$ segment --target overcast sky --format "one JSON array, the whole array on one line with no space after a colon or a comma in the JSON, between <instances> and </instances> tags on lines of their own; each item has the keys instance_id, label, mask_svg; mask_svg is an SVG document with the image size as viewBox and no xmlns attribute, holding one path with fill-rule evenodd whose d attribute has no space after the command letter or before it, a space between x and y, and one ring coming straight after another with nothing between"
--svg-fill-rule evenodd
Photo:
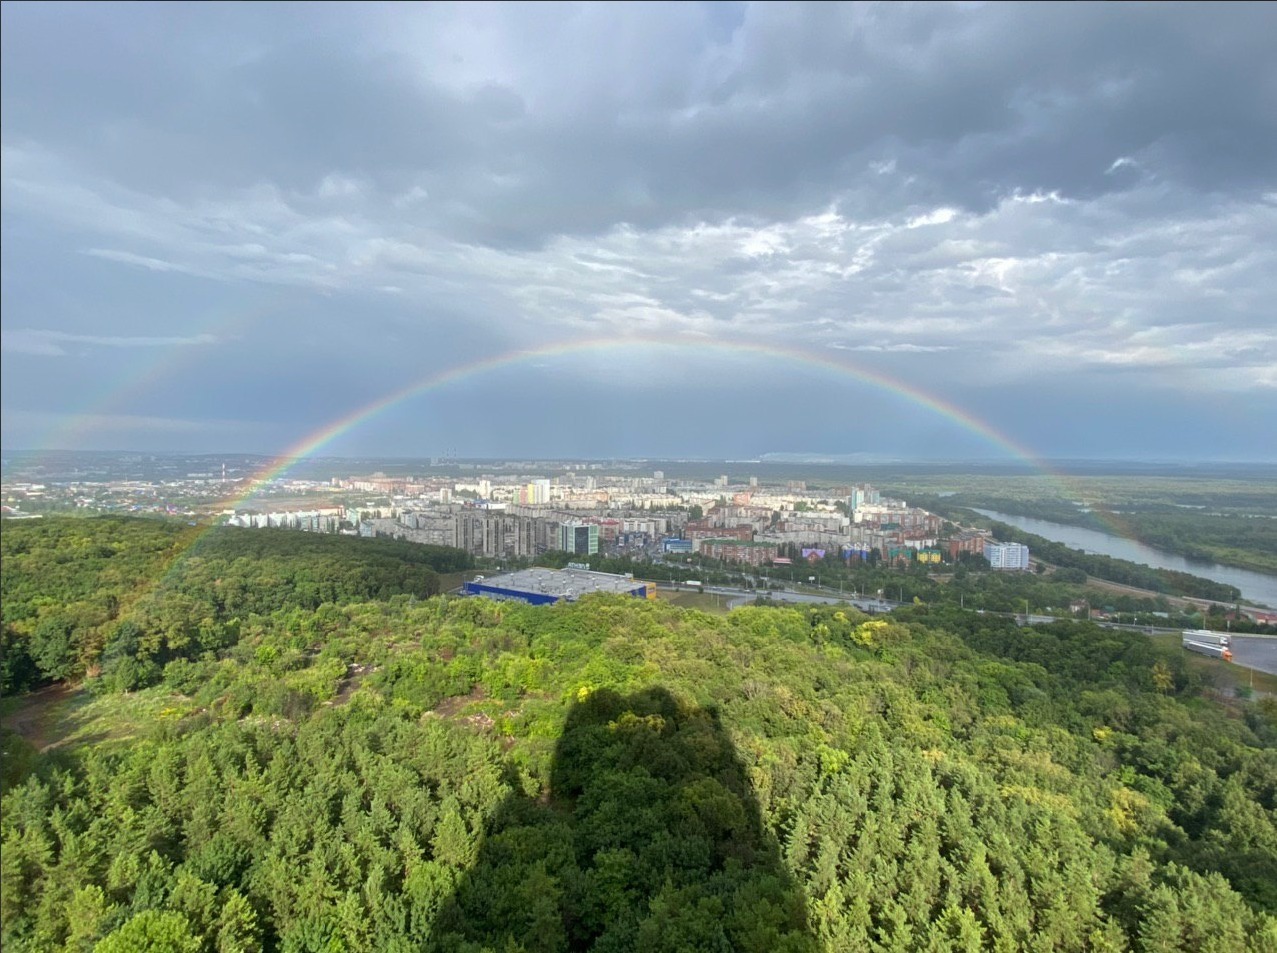
<instances>
[{"instance_id":1,"label":"overcast sky","mask_svg":"<svg viewBox=\"0 0 1277 953\"><path fill-rule=\"evenodd\" d=\"M774 451L997 458L1005 449L854 369L926 392L1043 457L1275 460L1277 449L1277 5L497 5L5 5L2 12L3 266L3 446L277 452L383 396L452 368L516 351L595 340L609 345L527 357L428 390L351 429L326 451L401 455L680 455L749 457ZM801 360L795 350L843 362L851 374Z\"/></svg>"}]
</instances>

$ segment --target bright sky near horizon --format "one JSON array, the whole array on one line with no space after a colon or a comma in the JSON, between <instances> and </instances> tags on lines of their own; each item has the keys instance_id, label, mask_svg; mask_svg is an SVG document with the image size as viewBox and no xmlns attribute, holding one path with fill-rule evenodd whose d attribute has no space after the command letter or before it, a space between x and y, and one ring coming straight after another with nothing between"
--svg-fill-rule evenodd
<instances>
[{"instance_id":1,"label":"bright sky near horizon","mask_svg":"<svg viewBox=\"0 0 1277 953\"><path fill-rule=\"evenodd\" d=\"M770 452L870 453L907 458L1001 456L1012 443L1043 457L1277 460L1277 5L963 4L60 5L6 2L0 10L2 437L5 448L282 451L418 381L442 380L344 430L329 451L402 455L753 456ZM965 415L1005 438L1003 444L956 422Z\"/></svg>"}]
</instances>

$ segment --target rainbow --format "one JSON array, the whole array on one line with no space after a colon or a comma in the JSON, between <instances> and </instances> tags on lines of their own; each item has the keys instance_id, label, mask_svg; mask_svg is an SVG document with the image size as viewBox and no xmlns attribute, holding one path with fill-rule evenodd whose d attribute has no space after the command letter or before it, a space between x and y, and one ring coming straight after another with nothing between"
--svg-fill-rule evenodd
<instances>
[{"instance_id":1,"label":"rainbow","mask_svg":"<svg viewBox=\"0 0 1277 953\"><path fill-rule=\"evenodd\" d=\"M888 391L947 420L1042 473L1058 477L1033 452L957 406L908 383L843 359L790 346L715 340L699 336L669 337L627 336L623 338L594 338L554 343L504 352L432 374L356 409L314 431L283 452L251 477L245 490L225 504L224 509L243 505L262 486L285 475L289 469L339 438L399 404L460 381L500 369L546 358L635 347L709 350L785 360L822 368Z\"/></svg>"},{"instance_id":2,"label":"rainbow","mask_svg":"<svg viewBox=\"0 0 1277 953\"><path fill-rule=\"evenodd\" d=\"M493 371L551 357L640 347L707 350L791 361L805 366L821 368L885 390L950 422L1054 480L1062 492L1069 492L1068 477L1051 469L1030 450L959 407L917 387L839 357L794 347L739 341L728 342L690 335L679 337L626 336L621 338L595 338L556 342L530 348L515 349L434 373L362 406L310 433L258 470L235 494L218 504L223 511L244 507L261 487L284 476L292 468L337 439L400 404L451 384ZM213 523L193 532L188 541L175 552L164 572L157 576L149 590L162 588L184 559L218 524ZM1134 539L1108 514L1096 514L1116 535Z\"/></svg>"},{"instance_id":3,"label":"rainbow","mask_svg":"<svg viewBox=\"0 0 1277 953\"><path fill-rule=\"evenodd\" d=\"M175 377L196 361L203 347L187 345L156 349L149 358L144 354L136 355L75 414L56 424L22 456L27 462L37 462L52 449L76 447L99 415L118 413L166 379ZM210 343L237 339L250 327L279 313L297 296L292 289L281 289L254 306L238 312L228 319L216 311L194 328L194 338L208 338Z\"/></svg>"},{"instance_id":4,"label":"rainbow","mask_svg":"<svg viewBox=\"0 0 1277 953\"><path fill-rule=\"evenodd\" d=\"M667 337L632 335L623 337L592 338L555 342L528 348L515 349L436 372L362 406L310 433L260 469L236 495L223 502L222 509L242 508L261 487L284 476L289 469L355 429L400 404L455 383L507 367L559 356L643 347L658 349L703 350L782 360L830 371L886 391L951 423L1054 481L1066 499L1080 494L1065 475L1050 468L1034 452L953 403L879 371L869 369L843 357L790 346L742 341L721 341L698 335ZM1119 537L1134 538L1112 513L1096 512L1096 518Z\"/></svg>"}]
</instances>

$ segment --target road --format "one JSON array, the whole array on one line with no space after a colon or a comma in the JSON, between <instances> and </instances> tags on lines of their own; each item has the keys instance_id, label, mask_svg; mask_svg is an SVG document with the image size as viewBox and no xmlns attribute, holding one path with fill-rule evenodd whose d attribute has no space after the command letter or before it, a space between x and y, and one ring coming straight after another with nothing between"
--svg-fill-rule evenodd
<instances>
[{"instance_id":1,"label":"road","mask_svg":"<svg viewBox=\"0 0 1277 953\"><path fill-rule=\"evenodd\" d=\"M794 604L832 604L847 603L869 614L887 613L903 604L888 600L850 598L845 594L820 595L789 590L759 590L720 586L689 587L663 582L661 585L686 591L702 591L723 596L729 609L751 603L760 596L765 596L775 602ZM1242 667L1277 675L1277 637L1233 635L1232 640L1233 663ZM1181 628L1156 627L1110 622L1095 622L1102 627L1132 631L1147 634L1180 634ZM1050 616L1031 615L1026 619L1022 614L989 612L981 614L1012 616L1021 625L1050 624L1058 619Z\"/></svg>"},{"instance_id":2,"label":"road","mask_svg":"<svg viewBox=\"0 0 1277 953\"><path fill-rule=\"evenodd\" d=\"M884 599L863 598L832 590L826 595L791 590L753 589L708 585L688 586L671 582L659 582L660 587L679 591L698 592L722 596L728 609L750 604L761 596L778 603L835 605L845 603L869 614L884 614L905 604ZM1233 663L1242 667L1277 675L1277 637L1233 635ZM1179 634L1183 629L1095 621L1102 627L1139 632L1145 634ZM1054 617L1034 615L1026 617L1019 613L967 610L983 614L1013 617L1021 625L1049 624L1058 620Z\"/></svg>"},{"instance_id":3,"label":"road","mask_svg":"<svg viewBox=\"0 0 1277 953\"><path fill-rule=\"evenodd\" d=\"M887 600L857 598L844 594L821 595L790 590L746 589L734 587L709 585L701 586L687 586L677 583L659 582L658 586L679 591L702 592L709 594L721 595L727 598L729 609L751 603L759 597L766 597L772 601L794 604L817 604L830 605L846 603L870 614L886 613L897 607L901 604Z\"/></svg>"},{"instance_id":4,"label":"road","mask_svg":"<svg viewBox=\"0 0 1277 953\"><path fill-rule=\"evenodd\" d=\"M1277 637L1249 636L1233 636L1231 647L1235 664L1277 676Z\"/></svg>"}]
</instances>

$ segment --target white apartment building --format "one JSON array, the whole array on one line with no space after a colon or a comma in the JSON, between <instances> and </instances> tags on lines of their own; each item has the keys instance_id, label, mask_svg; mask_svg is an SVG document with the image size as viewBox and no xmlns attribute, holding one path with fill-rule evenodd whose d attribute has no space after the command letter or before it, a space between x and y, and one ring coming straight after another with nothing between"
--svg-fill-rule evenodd
<instances>
[{"instance_id":1,"label":"white apartment building","mask_svg":"<svg viewBox=\"0 0 1277 953\"><path fill-rule=\"evenodd\" d=\"M1000 543L989 540L984 543L984 556L989 562L992 569L999 570L1022 570L1026 571L1030 568L1029 547L1019 543Z\"/></svg>"}]
</instances>

